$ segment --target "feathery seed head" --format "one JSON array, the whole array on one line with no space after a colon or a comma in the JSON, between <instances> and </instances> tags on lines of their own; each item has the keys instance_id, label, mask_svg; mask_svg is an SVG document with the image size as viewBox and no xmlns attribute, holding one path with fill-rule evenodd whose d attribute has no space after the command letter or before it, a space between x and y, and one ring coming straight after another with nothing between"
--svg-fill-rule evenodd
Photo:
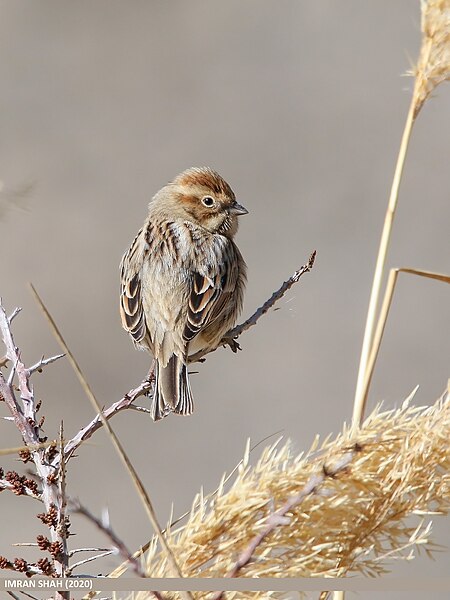
<instances>
[{"instance_id":1,"label":"feathery seed head","mask_svg":"<svg viewBox=\"0 0 450 600\"><path fill-rule=\"evenodd\" d=\"M415 117L417 115L424 103L436 87L442 82L450 79L450 0L421 0L421 17L422 43L418 63L413 72L416 78L414 95L415 103Z\"/></svg>"}]
</instances>

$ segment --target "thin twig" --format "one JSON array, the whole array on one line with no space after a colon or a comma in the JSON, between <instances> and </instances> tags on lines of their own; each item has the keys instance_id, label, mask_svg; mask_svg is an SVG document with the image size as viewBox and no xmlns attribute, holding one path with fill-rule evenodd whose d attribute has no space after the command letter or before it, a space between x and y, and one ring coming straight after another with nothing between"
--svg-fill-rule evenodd
<instances>
[{"instance_id":1,"label":"thin twig","mask_svg":"<svg viewBox=\"0 0 450 600\"><path fill-rule=\"evenodd\" d=\"M78 567L85 564L93 561L110 555L115 553L115 550L108 550L104 552L87 558L79 561L71 565L69 569L67 571L67 576L71 576L73 571Z\"/></svg>"},{"instance_id":2,"label":"thin twig","mask_svg":"<svg viewBox=\"0 0 450 600\"><path fill-rule=\"evenodd\" d=\"M131 410L148 414L152 414L152 410L149 409L145 407L139 406L133 405L135 404L131 404L127 407Z\"/></svg>"},{"instance_id":3,"label":"thin twig","mask_svg":"<svg viewBox=\"0 0 450 600\"><path fill-rule=\"evenodd\" d=\"M17 547L38 547L39 545L35 542L23 542L21 543L13 543L12 546Z\"/></svg>"},{"instance_id":4,"label":"thin twig","mask_svg":"<svg viewBox=\"0 0 450 600\"><path fill-rule=\"evenodd\" d=\"M69 552L69 557L71 557L77 553L86 552L106 552L110 550L107 548L87 547L85 548L78 548L74 549Z\"/></svg>"},{"instance_id":5,"label":"thin twig","mask_svg":"<svg viewBox=\"0 0 450 600\"><path fill-rule=\"evenodd\" d=\"M43 367L56 361L64 357L66 355L64 354L59 354L52 357L45 359L43 355L39 362L32 366L28 368L28 373L30 377L34 372L38 371L40 372L41 371Z\"/></svg>"},{"instance_id":6,"label":"thin twig","mask_svg":"<svg viewBox=\"0 0 450 600\"><path fill-rule=\"evenodd\" d=\"M225 577L236 577L240 570L253 559L255 551L265 538L279 526L289 525L290 519L285 515L301 503L308 496L314 494L319 486L328 478L334 478L341 472L346 469L353 459L357 451L356 449L346 453L331 467L324 465L321 471L312 475L301 491L290 498L277 510L266 519L266 523L262 530L254 537L240 555L234 566ZM220 591L213 596L211 600L222 600L224 592Z\"/></svg>"},{"instance_id":7,"label":"thin twig","mask_svg":"<svg viewBox=\"0 0 450 600\"><path fill-rule=\"evenodd\" d=\"M272 295L261 307L256 310L254 314L243 323L234 328L226 334L225 338L235 339L251 327L256 325L257 321L273 307L295 283L299 281L302 275L311 271L314 265L317 253L316 251L313 251L309 258L308 262L299 269L286 281Z\"/></svg>"},{"instance_id":8,"label":"thin twig","mask_svg":"<svg viewBox=\"0 0 450 600\"><path fill-rule=\"evenodd\" d=\"M258 320L272 308L284 295L293 285L299 281L302 275L312 270L316 256L316 250L310 256L308 262L299 269L273 293L271 297L249 317L246 321L230 330L221 341L219 346L228 345L235 351L238 349L235 340L246 331L256 324ZM208 350L204 351L200 351L189 357L189 362L194 362L198 361L206 355L215 350Z\"/></svg>"},{"instance_id":9,"label":"thin twig","mask_svg":"<svg viewBox=\"0 0 450 600\"><path fill-rule=\"evenodd\" d=\"M103 418L107 420L122 411L126 409L139 397L148 394L154 383L145 379L139 386L126 394L119 400L103 411ZM79 431L65 446L65 457L66 461L70 459L80 444L88 439L99 429L104 425L99 413L91 421L91 422Z\"/></svg>"},{"instance_id":10,"label":"thin twig","mask_svg":"<svg viewBox=\"0 0 450 600\"><path fill-rule=\"evenodd\" d=\"M16 307L13 311L13 312L8 318L9 324L11 324L14 318L20 313L22 309L20 307Z\"/></svg>"},{"instance_id":11,"label":"thin twig","mask_svg":"<svg viewBox=\"0 0 450 600\"><path fill-rule=\"evenodd\" d=\"M113 530L108 522L104 519L99 519L94 515L77 500L70 500L69 505L72 512L77 514L81 514L89 520L109 538L113 545L124 559L128 562L139 577L145 578L146 576L140 564L131 554L125 544L117 535Z\"/></svg>"}]
</instances>

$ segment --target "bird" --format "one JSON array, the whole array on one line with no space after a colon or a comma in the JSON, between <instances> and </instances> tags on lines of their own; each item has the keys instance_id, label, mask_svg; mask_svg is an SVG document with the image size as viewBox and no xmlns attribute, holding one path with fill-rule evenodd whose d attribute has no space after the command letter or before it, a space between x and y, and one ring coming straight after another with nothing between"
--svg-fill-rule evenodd
<instances>
[{"instance_id":1,"label":"bird","mask_svg":"<svg viewBox=\"0 0 450 600\"><path fill-rule=\"evenodd\" d=\"M170 414L192 415L194 404L187 369L189 357L199 352L212 350L218 347L225 333L234 326L242 308L246 281L246 264L234 240L238 227L238 217L247 214L248 210L238 203L231 187L218 173L208 167L193 167L184 171L159 190L149 203L148 217L120 262L121 291L120 296L120 313L123 328L129 333L136 347L150 352L155 359L154 388L150 413L155 422Z\"/></svg>"}]
</instances>

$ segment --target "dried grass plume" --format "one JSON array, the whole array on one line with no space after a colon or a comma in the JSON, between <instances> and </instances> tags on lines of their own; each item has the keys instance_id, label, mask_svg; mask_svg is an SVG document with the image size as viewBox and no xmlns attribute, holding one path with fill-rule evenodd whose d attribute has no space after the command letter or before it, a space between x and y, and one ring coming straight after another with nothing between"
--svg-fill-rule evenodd
<instances>
[{"instance_id":1,"label":"dried grass plume","mask_svg":"<svg viewBox=\"0 0 450 600\"><path fill-rule=\"evenodd\" d=\"M339 577L349 573L375 576L387 572L387 560L393 558L412 558L415 549L422 547L427 553L433 549L429 539L431 524L425 520L428 514L446 514L450 507L450 405L448 392L431 407L412 407L407 400L400 409L382 412L379 407L367 418L359 432L347 427L333 441L327 440L319 446L318 439L306 454L296 455L290 442L267 447L254 467L250 466L248 450L228 490L224 480L214 494L195 498L192 510L185 525L167 530L168 540L186 577L224 577L231 576L254 577ZM152 577L165 577L169 575L166 557L154 542L147 556L147 574ZM265 598L267 593L226 592L226 598ZM195 592L194 598L212 598L205 592ZM136 595L139 600L149 597L147 591Z\"/></svg>"},{"instance_id":2,"label":"dried grass plume","mask_svg":"<svg viewBox=\"0 0 450 600\"><path fill-rule=\"evenodd\" d=\"M450 0L421 0L421 19L422 43L418 62L413 72L416 79L414 92L415 106L415 117L420 110L426 100L437 86L442 82L450 79Z\"/></svg>"}]
</instances>

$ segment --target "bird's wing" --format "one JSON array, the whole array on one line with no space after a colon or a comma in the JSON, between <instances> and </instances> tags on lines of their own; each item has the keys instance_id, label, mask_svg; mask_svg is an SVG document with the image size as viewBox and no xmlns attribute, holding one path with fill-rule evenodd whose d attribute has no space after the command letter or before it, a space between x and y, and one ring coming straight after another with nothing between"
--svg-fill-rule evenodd
<instances>
[{"instance_id":1,"label":"bird's wing","mask_svg":"<svg viewBox=\"0 0 450 600\"><path fill-rule=\"evenodd\" d=\"M183 335L184 339L189 342L203 329L221 316L231 297L234 292L239 275L237 258L235 254L234 245L230 244L229 248L219 256L216 265L215 272L203 273L196 271L192 272L192 284L188 303L187 318Z\"/></svg>"},{"instance_id":2,"label":"bird's wing","mask_svg":"<svg viewBox=\"0 0 450 600\"><path fill-rule=\"evenodd\" d=\"M120 306L120 311L123 327L132 337L136 344L140 344L146 336L146 329L142 298L141 299L142 285L141 279L144 250L144 245L143 230L141 229L134 240L130 248L123 257L120 265L121 283Z\"/></svg>"}]
</instances>

